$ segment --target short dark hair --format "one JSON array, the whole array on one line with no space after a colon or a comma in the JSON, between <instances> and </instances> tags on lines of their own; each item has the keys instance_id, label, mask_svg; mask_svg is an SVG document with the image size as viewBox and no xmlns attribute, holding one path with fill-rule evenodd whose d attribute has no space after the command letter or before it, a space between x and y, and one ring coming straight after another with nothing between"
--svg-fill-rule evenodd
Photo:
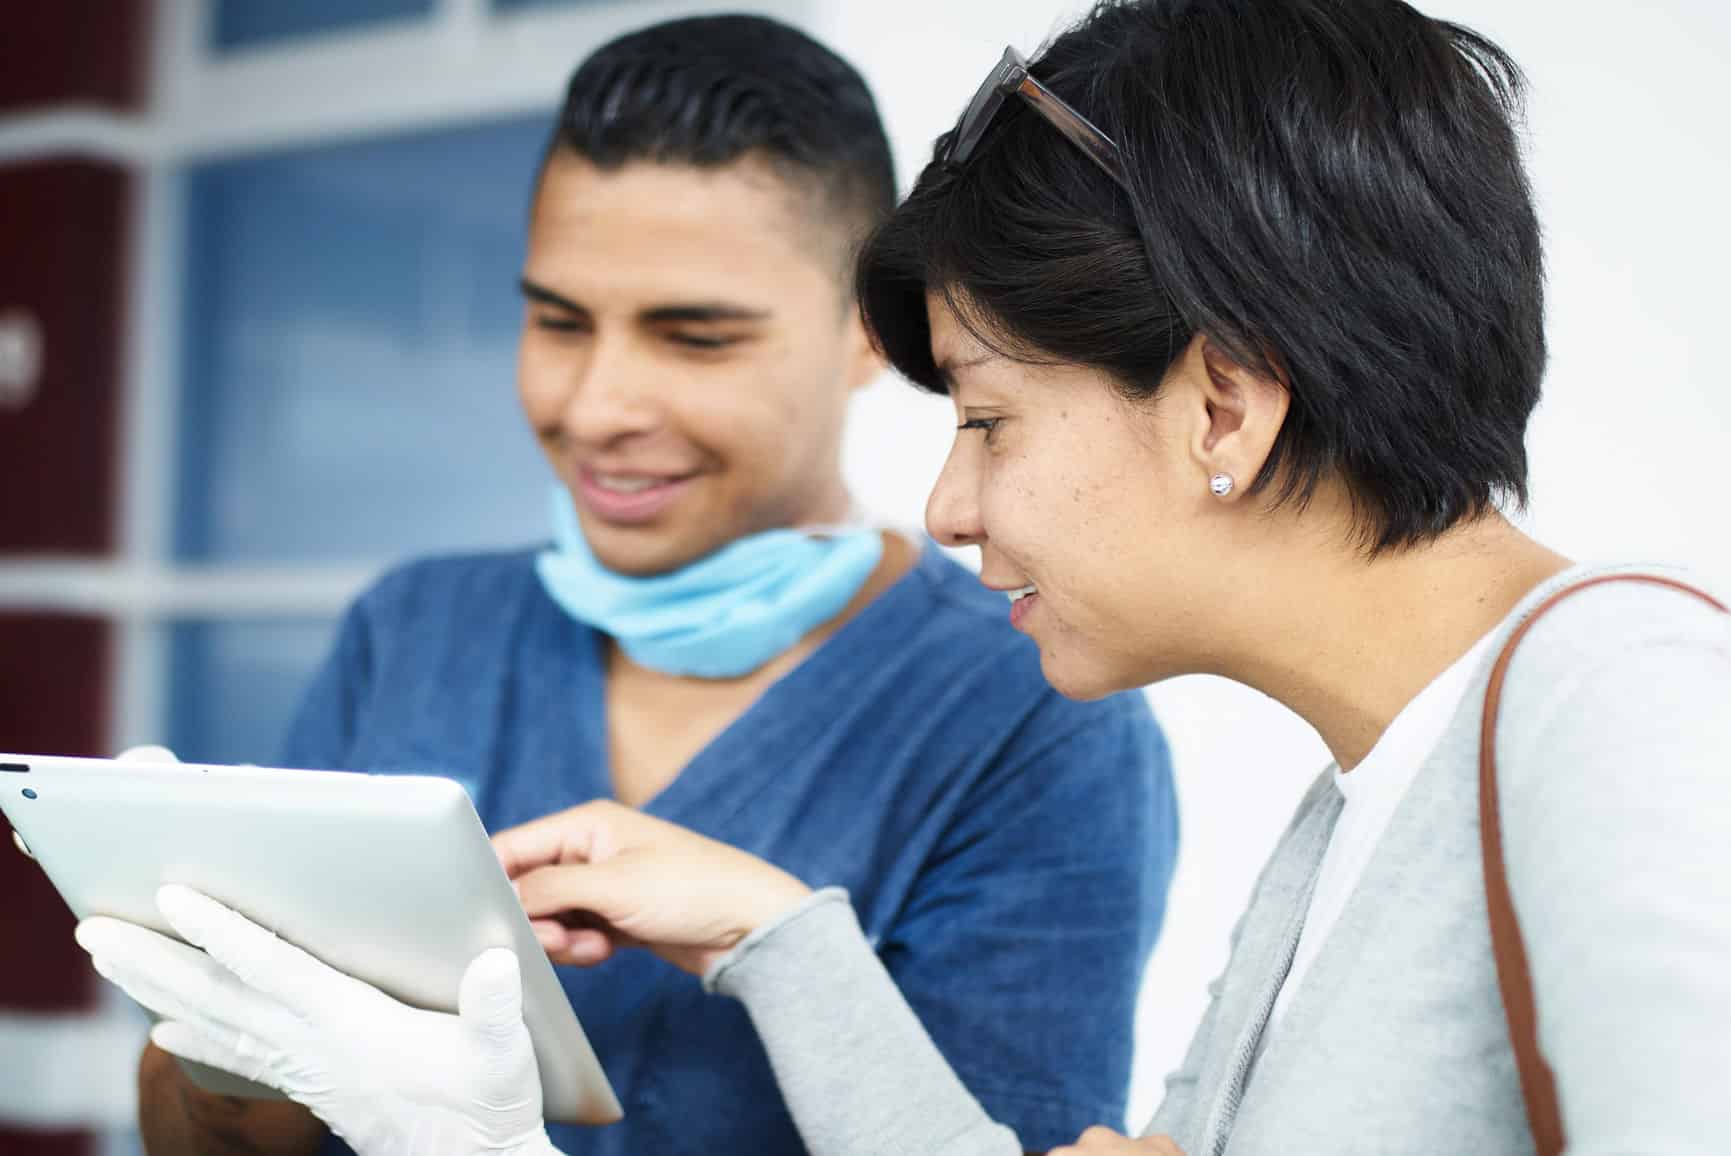
<instances>
[{"instance_id":1,"label":"short dark hair","mask_svg":"<svg viewBox=\"0 0 1731 1156\"><path fill-rule=\"evenodd\" d=\"M565 148L606 170L639 161L719 168L751 156L763 157L791 182L807 184L823 196L825 210L846 233L846 259L850 264L860 242L894 207L896 191L892 154L873 98L861 75L843 59L798 29L758 15L718 15L675 20L629 33L599 48L575 70L546 155Z\"/></svg>"},{"instance_id":2,"label":"short dark hair","mask_svg":"<svg viewBox=\"0 0 1731 1156\"><path fill-rule=\"evenodd\" d=\"M1291 387L1291 410L1256 489L1280 484L1279 500L1306 500L1324 474L1346 481L1372 552L1423 542L1505 498L1527 500L1526 424L1538 400L1545 359L1541 238L1517 134L1525 81L1512 59L1484 37L1393 0L1146 0L1100 4L1043 50L1032 73L1120 144L1133 199L1037 112L1013 97L963 169L932 161L907 201L864 247L856 288L877 343L903 376L932 391L946 390L932 359L925 293L940 290L975 336L1005 356L1089 365L1109 373L1129 397L1149 398L1196 332L1206 333L1243 364L1284 377Z\"/></svg>"}]
</instances>

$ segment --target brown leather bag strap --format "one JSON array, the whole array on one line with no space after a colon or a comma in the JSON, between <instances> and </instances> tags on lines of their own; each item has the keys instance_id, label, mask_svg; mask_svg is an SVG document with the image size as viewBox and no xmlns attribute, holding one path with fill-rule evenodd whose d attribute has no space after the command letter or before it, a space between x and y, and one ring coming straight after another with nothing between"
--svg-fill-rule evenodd
<instances>
[{"instance_id":1,"label":"brown leather bag strap","mask_svg":"<svg viewBox=\"0 0 1731 1156\"><path fill-rule=\"evenodd\" d=\"M1653 575L1615 574L1589 579L1564 588L1549 597L1522 622L1505 645L1493 669L1487 689L1480 744L1480 810L1483 869L1492 945L1522 1091L1538 1156L1559 1156L1565 1145L1553 1074L1538 1048L1534 997L1524 944L1514 910L1505 868L1498 799L1495 738L1503 684L1514 650L1530 629L1560 601L1595 586L1613 582L1637 582L1674 588L1700 598L1723 612L1728 607L1704 592L1679 581Z\"/></svg>"}]
</instances>

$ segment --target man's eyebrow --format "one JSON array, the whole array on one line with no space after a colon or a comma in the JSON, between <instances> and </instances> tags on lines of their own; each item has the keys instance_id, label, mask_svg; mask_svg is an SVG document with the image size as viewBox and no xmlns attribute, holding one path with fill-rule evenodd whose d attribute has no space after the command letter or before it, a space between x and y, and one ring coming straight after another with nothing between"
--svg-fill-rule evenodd
<instances>
[{"instance_id":1,"label":"man's eyebrow","mask_svg":"<svg viewBox=\"0 0 1731 1156\"><path fill-rule=\"evenodd\" d=\"M770 315L768 311L722 302L695 302L654 307L641 312L640 319L649 324L733 322L766 320Z\"/></svg>"},{"instance_id":2,"label":"man's eyebrow","mask_svg":"<svg viewBox=\"0 0 1731 1156\"><path fill-rule=\"evenodd\" d=\"M946 357L938 361L935 366L938 377L947 387L953 387L957 375L963 371L973 369L996 359L996 355L986 352L968 358Z\"/></svg>"},{"instance_id":3,"label":"man's eyebrow","mask_svg":"<svg viewBox=\"0 0 1731 1156\"><path fill-rule=\"evenodd\" d=\"M573 312L587 312L581 306L567 298L522 276L519 280L519 285L522 295L528 300L556 307Z\"/></svg>"},{"instance_id":4,"label":"man's eyebrow","mask_svg":"<svg viewBox=\"0 0 1731 1156\"><path fill-rule=\"evenodd\" d=\"M771 314L767 311L721 301L697 301L653 307L640 312L640 320L649 324L693 324L766 320ZM558 293L521 276L518 283L522 294L528 300L573 312L588 312L582 306Z\"/></svg>"}]
</instances>

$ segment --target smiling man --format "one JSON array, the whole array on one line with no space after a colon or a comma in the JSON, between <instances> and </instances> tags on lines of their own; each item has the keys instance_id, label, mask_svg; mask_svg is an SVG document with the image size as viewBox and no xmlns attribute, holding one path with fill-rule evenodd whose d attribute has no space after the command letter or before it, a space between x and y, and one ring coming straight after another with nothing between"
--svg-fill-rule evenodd
<instances>
[{"instance_id":1,"label":"smiling man","mask_svg":"<svg viewBox=\"0 0 1731 1156\"><path fill-rule=\"evenodd\" d=\"M1046 687L1035 647L1011 627L1009 602L927 544L856 524L839 463L848 398L881 371L852 299L850 268L858 243L894 202L890 155L870 93L850 66L799 32L759 17L711 17L657 26L605 46L575 73L539 178L522 275L521 403L556 475L551 548L418 561L387 576L353 607L283 755L290 766L449 774L469 784L483 821L496 832L592 799L612 798L754 852L814 886L845 885L886 966L949 1059L994 1114L1041 1148L1067 1141L1092 1121L1122 1119L1131 1057L1128 1024L1171 872L1177 829L1164 744L1140 695L1071 703ZM552 1129L566 1153L795 1153L803 1150L744 1009L646 954L629 953L592 969L561 968L561 979L627 1110L624 1123L601 1130ZM152 1152L306 1152L337 1143L297 1108L219 1099L195 1090L160 1051L142 1061L143 1125ZM545 934L556 960L585 962L556 927Z\"/></svg>"}]
</instances>

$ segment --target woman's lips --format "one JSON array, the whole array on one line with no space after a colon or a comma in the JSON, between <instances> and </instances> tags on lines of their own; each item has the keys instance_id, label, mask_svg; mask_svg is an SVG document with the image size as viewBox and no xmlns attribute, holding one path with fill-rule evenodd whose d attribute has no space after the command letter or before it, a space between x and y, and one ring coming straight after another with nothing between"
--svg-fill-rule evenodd
<instances>
[{"instance_id":1,"label":"woman's lips","mask_svg":"<svg viewBox=\"0 0 1731 1156\"><path fill-rule=\"evenodd\" d=\"M580 506L594 517L608 524L623 526L641 525L653 521L671 506L691 484L694 476L657 478L640 475L619 474L603 475L584 469L579 471L576 497ZM617 480L630 479L631 489L617 489ZM616 482L615 486L603 485L603 476Z\"/></svg>"},{"instance_id":2,"label":"woman's lips","mask_svg":"<svg viewBox=\"0 0 1731 1156\"><path fill-rule=\"evenodd\" d=\"M1020 630L1028 616L1035 609L1040 597L1037 592L1020 597L1012 602L1010 608L1010 619L1012 626Z\"/></svg>"}]
</instances>

